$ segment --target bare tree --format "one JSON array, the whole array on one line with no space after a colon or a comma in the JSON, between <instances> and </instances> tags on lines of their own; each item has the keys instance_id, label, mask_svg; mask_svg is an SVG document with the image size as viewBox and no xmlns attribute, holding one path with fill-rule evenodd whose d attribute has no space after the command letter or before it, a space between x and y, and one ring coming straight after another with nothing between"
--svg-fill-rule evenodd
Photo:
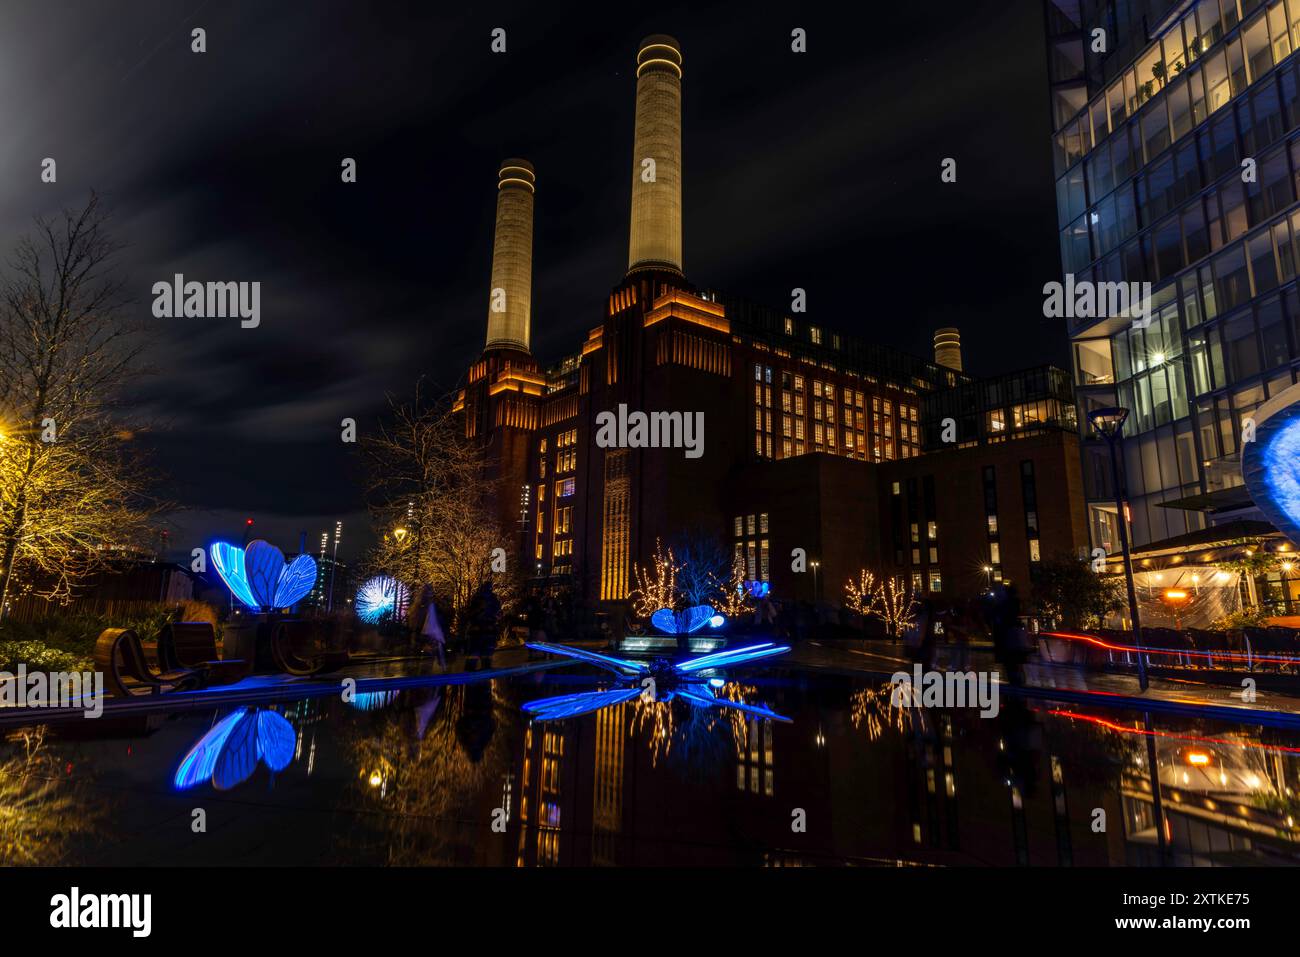
<instances>
[{"instance_id":1,"label":"bare tree","mask_svg":"<svg viewBox=\"0 0 1300 957\"><path fill-rule=\"evenodd\" d=\"M676 590L678 595L687 606L695 606L707 604L717 605L725 593L732 563L732 554L718 541L717 537L704 530L697 530L692 533L679 535L672 543L671 551L677 559Z\"/></svg>"},{"instance_id":2,"label":"bare tree","mask_svg":"<svg viewBox=\"0 0 1300 957\"><path fill-rule=\"evenodd\" d=\"M116 549L142 541L150 514L158 509L144 498L145 476L142 458L126 446L134 434L115 415L119 388L136 366L141 347L124 315L123 282L116 274L119 245L108 235L108 217L94 193L84 207L53 219L37 218L34 232L18 242L0 283L0 614L19 585L51 598L66 597L81 578L114 556Z\"/></svg>"},{"instance_id":3,"label":"bare tree","mask_svg":"<svg viewBox=\"0 0 1300 957\"><path fill-rule=\"evenodd\" d=\"M490 506L491 489L484 481L487 463L481 447L465 437L459 415L445 402L426 404L418 384L413 399L406 404L390 397L390 412L375 434L362 440L370 478L370 512L380 540L366 560L370 571L387 573L409 584L415 592L428 583L449 607L440 609L450 615L451 628L459 629L464 611L478 586L490 576L504 607L518 591L518 561L494 569L494 550L503 548L509 556L511 538L501 528Z\"/></svg>"}]
</instances>

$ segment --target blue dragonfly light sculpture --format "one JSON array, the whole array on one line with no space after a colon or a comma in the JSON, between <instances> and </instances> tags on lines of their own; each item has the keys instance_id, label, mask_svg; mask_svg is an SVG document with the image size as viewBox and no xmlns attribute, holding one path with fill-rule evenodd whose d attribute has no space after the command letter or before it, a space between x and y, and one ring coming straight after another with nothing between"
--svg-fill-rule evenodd
<instances>
[{"instance_id":1,"label":"blue dragonfly light sculpture","mask_svg":"<svg viewBox=\"0 0 1300 957\"><path fill-rule=\"evenodd\" d=\"M529 642L527 647L596 665L613 674L620 686L609 690L578 693L530 701L522 708L537 720L555 720L572 717L632 700L645 694L662 703L678 697L697 707L725 707L762 717L787 722L791 720L762 706L718 697L714 690L726 684L720 678L706 676L704 672L784 654L790 650L789 646L765 642L677 661L659 657L646 661L638 661L553 643ZM693 632L716 617L709 606L697 606L681 614L680 618ZM667 631L665 625L679 617L666 608L651 617L655 626Z\"/></svg>"}]
</instances>

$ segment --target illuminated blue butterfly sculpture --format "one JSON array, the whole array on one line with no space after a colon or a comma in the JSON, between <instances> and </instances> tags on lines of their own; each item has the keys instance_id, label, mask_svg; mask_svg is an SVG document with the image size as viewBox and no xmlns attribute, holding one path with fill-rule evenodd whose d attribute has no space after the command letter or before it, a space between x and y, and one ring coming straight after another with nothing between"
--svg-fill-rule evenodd
<instances>
[{"instance_id":1,"label":"illuminated blue butterfly sculpture","mask_svg":"<svg viewBox=\"0 0 1300 957\"><path fill-rule=\"evenodd\" d=\"M262 540L255 540L244 549L221 541L213 543L209 553L214 567L236 598L253 611L259 613L293 606L308 594L315 585L317 574L316 561L308 554L299 555L287 566L282 551Z\"/></svg>"},{"instance_id":2,"label":"illuminated blue butterfly sculpture","mask_svg":"<svg viewBox=\"0 0 1300 957\"><path fill-rule=\"evenodd\" d=\"M1294 542L1300 545L1300 384L1284 390L1258 408L1253 415L1255 430L1253 441L1243 438L1241 459L1243 479L1255 504L1269 521Z\"/></svg>"},{"instance_id":3,"label":"illuminated blue butterfly sculpture","mask_svg":"<svg viewBox=\"0 0 1300 957\"><path fill-rule=\"evenodd\" d=\"M655 701L666 702L678 697L697 707L723 707L785 722L791 720L764 707L719 697L714 692L726 683L720 678L705 676L702 672L783 654L790 650L789 646L766 642L679 661L658 657L645 663L563 645L527 642L527 647L590 663L613 673L621 686L610 690L578 693L536 700L523 704L523 709L538 720L556 720L576 716L648 695ZM661 609L652 616L652 623L665 632L669 623L684 625L687 632L693 632L719 617L710 606L696 606L676 616L670 609Z\"/></svg>"},{"instance_id":4,"label":"illuminated blue butterfly sculpture","mask_svg":"<svg viewBox=\"0 0 1300 957\"><path fill-rule=\"evenodd\" d=\"M296 735L293 727L282 715L270 710L239 708L220 720L195 744L182 761L174 777L174 786L179 790L185 790L210 781L217 790L231 789L251 777L260 760L276 773L291 764L296 748Z\"/></svg>"}]
</instances>

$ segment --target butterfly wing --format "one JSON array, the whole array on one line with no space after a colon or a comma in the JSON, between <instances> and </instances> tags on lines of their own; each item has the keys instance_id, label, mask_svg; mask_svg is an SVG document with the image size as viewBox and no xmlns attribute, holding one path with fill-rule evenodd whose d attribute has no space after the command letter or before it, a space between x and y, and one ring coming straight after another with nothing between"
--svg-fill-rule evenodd
<instances>
[{"instance_id":1,"label":"butterfly wing","mask_svg":"<svg viewBox=\"0 0 1300 957\"><path fill-rule=\"evenodd\" d=\"M317 576L316 561L309 555L303 554L296 557L281 573L275 589L273 606L277 608L287 608L296 604L309 593L315 584Z\"/></svg>"},{"instance_id":2,"label":"butterfly wing","mask_svg":"<svg viewBox=\"0 0 1300 957\"><path fill-rule=\"evenodd\" d=\"M274 601L278 584L285 565L283 554L278 548L262 540L255 540L246 547L244 560L246 575L252 593L261 608L277 607Z\"/></svg>"},{"instance_id":3,"label":"butterfly wing","mask_svg":"<svg viewBox=\"0 0 1300 957\"><path fill-rule=\"evenodd\" d=\"M214 542L209 553L214 567L223 581L235 596L246 606L256 611L259 606L247 580L244 550L225 542Z\"/></svg>"},{"instance_id":4,"label":"butterfly wing","mask_svg":"<svg viewBox=\"0 0 1300 957\"><path fill-rule=\"evenodd\" d=\"M296 734L290 722L277 712L267 710L257 713L257 738L258 754L271 770L277 772L284 769L292 761L296 748Z\"/></svg>"},{"instance_id":5,"label":"butterfly wing","mask_svg":"<svg viewBox=\"0 0 1300 957\"><path fill-rule=\"evenodd\" d=\"M714 608L709 605L700 605L689 608L683 613L684 619L684 632L689 634L700 630L715 614Z\"/></svg>"},{"instance_id":6,"label":"butterfly wing","mask_svg":"<svg viewBox=\"0 0 1300 957\"><path fill-rule=\"evenodd\" d=\"M182 761L174 777L174 786L179 790L185 790L206 782L211 778L219 755L233 729L247 714L247 708L239 708L227 715L210 728L191 749Z\"/></svg>"},{"instance_id":7,"label":"butterfly wing","mask_svg":"<svg viewBox=\"0 0 1300 957\"><path fill-rule=\"evenodd\" d=\"M653 613L650 620L653 627L666 634L678 634L678 625L676 615L671 609L665 608L661 608Z\"/></svg>"},{"instance_id":8,"label":"butterfly wing","mask_svg":"<svg viewBox=\"0 0 1300 957\"><path fill-rule=\"evenodd\" d=\"M213 786L218 790L232 789L250 777L255 769L258 761L257 719L253 713L246 711L242 719L235 724L219 752L212 773Z\"/></svg>"}]
</instances>

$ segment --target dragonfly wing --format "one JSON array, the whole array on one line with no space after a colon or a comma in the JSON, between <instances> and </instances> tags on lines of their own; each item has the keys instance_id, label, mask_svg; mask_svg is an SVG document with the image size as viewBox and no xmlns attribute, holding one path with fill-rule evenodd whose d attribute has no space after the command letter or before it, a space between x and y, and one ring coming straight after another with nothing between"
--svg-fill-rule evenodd
<instances>
[{"instance_id":1,"label":"dragonfly wing","mask_svg":"<svg viewBox=\"0 0 1300 957\"><path fill-rule=\"evenodd\" d=\"M637 662L563 645L540 642L527 642L527 647L588 662L622 674L628 673L638 674L647 669L645 666Z\"/></svg>"},{"instance_id":2,"label":"dragonfly wing","mask_svg":"<svg viewBox=\"0 0 1300 957\"><path fill-rule=\"evenodd\" d=\"M787 723L792 723L792 719L776 713L765 707L699 693L694 691L678 689L678 694L697 705L732 708L746 713Z\"/></svg>"},{"instance_id":3,"label":"dragonfly wing","mask_svg":"<svg viewBox=\"0 0 1300 957\"><path fill-rule=\"evenodd\" d=\"M677 670L688 673L704 669L738 664L748 661L783 654L790 650L790 646L778 645L768 642L761 644L731 649L682 662L677 665Z\"/></svg>"},{"instance_id":4,"label":"dragonfly wing","mask_svg":"<svg viewBox=\"0 0 1300 957\"><path fill-rule=\"evenodd\" d=\"M522 709L538 720L556 720L579 715L632 700L641 694L641 688L625 688L608 691L586 692L535 700L524 704Z\"/></svg>"}]
</instances>

